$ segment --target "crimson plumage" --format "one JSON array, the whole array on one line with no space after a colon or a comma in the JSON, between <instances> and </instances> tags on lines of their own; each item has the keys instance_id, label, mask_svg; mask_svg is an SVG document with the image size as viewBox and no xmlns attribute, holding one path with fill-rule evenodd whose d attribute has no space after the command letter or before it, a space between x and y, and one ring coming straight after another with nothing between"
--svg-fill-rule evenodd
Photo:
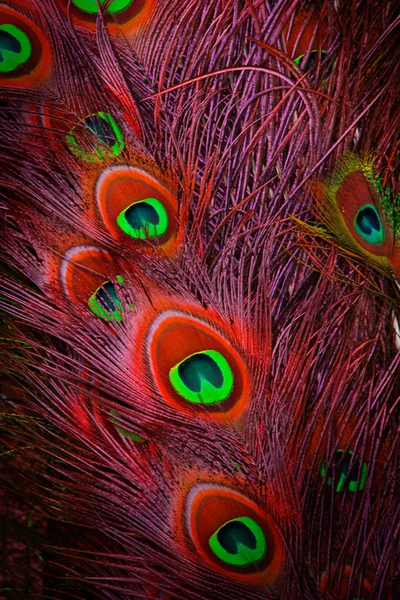
<instances>
[{"instance_id":1,"label":"crimson plumage","mask_svg":"<svg viewBox=\"0 0 400 600\"><path fill-rule=\"evenodd\" d=\"M4 449L3 487L8 498L33 506L47 529L38 537L26 526L18 537L41 558L34 590L42 598L150 598L192 600L254 599L311 600L393 599L400 595L399 335L399 116L398 15L395 2L255 2L236 0L174 1L8 0L0 5L1 197L1 293L4 393L1 424ZM26 597L33 567L18 572L6 558L3 584L12 598Z\"/></svg>"}]
</instances>

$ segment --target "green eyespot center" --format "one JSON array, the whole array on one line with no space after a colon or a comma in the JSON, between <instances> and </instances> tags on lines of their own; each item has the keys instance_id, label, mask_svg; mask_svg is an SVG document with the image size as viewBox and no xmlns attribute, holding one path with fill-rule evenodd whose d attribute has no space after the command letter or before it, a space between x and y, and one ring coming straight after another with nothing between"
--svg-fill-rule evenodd
<instances>
[{"instance_id":1,"label":"green eyespot center","mask_svg":"<svg viewBox=\"0 0 400 600\"><path fill-rule=\"evenodd\" d=\"M321 466L320 473L321 477L326 477L326 483L330 486L334 477L336 483L335 492L340 493L347 491L352 492L362 491L364 489L367 476L367 465L361 462L358 458L352 460L352 451L348 451L338 450L335 456L334 463L327 471L325 460Z\"/></svg>"},{"instance_id":2,"label":"green eyespot center","mask_svg":"<svg viewBox=\"0 0 400 600\"><path fill-rule=\"evenodd\" d=\"M101 159L112 155L119 156L123 151L125 146L123 134L122 130L118 123L112 115L101 112L91 115L82 120L78 125L85 127L87 132L91 134L89 139L78 140L84 132L83 128L76 126L67 134L66 139L70 151L77 156L85 160L92 162L97 159ZM94 138L93 142L91 138Z\"/></svg>"},{"instance_id":3,"label":"green eyespot center","mask_svg":"<svg viewBox=\"0 0 400 600\"><path fill-rule=\"evenodd\" d=\"M99 10L97 0L72 0L72 4L77 8L86 13L91 15L98 14ZM113 0L110 5L107 12L112 14L120 12L125 10L131 5L133 0ZM100 0L100 5L104 4L106 0Z\"/></svg>"},{"instance_id":4,"label":"green eyespot center","mask_svg":"<svg viewBox=\"0 0 400 600\"><path fill-rule=\"evenodd\" d=\"M357 213L354 222L354 227L359 236L365 241L372 245L380 245L384 243L385 239L385 233L382 221L378 212L375 206L371 204L366 204Z\"/></svg>"},{"instance_id":5,"label":"green eyespot center","mask_svg":"<svg viewBox=\"0 0 400 600\"><path fill-rule=\"evenodd\" d=\"M133 203L118 215L117 220L117 224L123 232L135 239L151 239L163 236L166 232L168 228L168 215L166 210L161 202L155 198L146 198Z\"/></svg>"},{"instance_id":6,"label":"green eyespot center","mask_svg":"<svg viewBox=\"0 0 400 600\"><path fill-rule=\"evenodd\" d=\"M309 57L306 64L304 66L302 63L305 56L305 54L303 54L297 57L294 61L304 72L306 72L310 70L314 64L317 58L319 51L317 50L312 50L310 53ZM326 54L326 50L321 50L321 57Z\"/></svg>"},{"instance_id":7,"label":"green eyespot center","mask_svg":"<svg viewBox=\"0 0 400 600\"><path fill-rule=\"evenodd\" d=\"M220 352L213 350L206 350L191 355L173 367L170 371L169 376L171 384L180 396L191 403L211 405L220 403L228 399L232 391L234 383L234 377L230 365Z\"/></svg>"},{"instance_id":8,"label":"green eyespot center","mask_svg":"<svg viewBox=\"0 0 400 600\"><path fill-rule=\"evenodd\" d=\"M122 321L122 307L121 302L118 297L116 289L114 285L111 281L107 281L102 284L88 300L88 307L96 316L109 321ZM123 282L118 279L121 283Z\"/></svg>"},{"instance_id":9,"label":"green eyespot center","mask_svg":"<svg viewBox=\"0 0 400 600\"><path fill-rule=\"evenodd\" d=\"M232 566L241 567L246 567L260 561L265 557L267 550L267 542L266 537L262 529L254 519L245 516L236 518L225 523L209 538L209 546L212 552L222 561Z\"/></svg>"},{"instance_id":10,"label":"green eyespot center","mask_svg":"<svg viewBox=\"0 0 400 600\"><path fill-rule=\"evenodd\" d=\"M11 24L0 25L0 73L9 73L17 69L27 62L31 56L32 52L32 46L30 40L23 30Z\"/></svg>"}]
</instances>

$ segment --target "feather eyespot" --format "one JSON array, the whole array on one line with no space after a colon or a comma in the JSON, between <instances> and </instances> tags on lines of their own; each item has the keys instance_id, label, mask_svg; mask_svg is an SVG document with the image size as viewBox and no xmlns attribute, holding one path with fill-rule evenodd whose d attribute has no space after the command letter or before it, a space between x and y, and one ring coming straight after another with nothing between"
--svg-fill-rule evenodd
<instances>
[{"instance_id":1,"label":"feather eyespot","mask_svg":"<svg viewBox=\"0 0 400 600\"><path fill-rule=\"evenodd\" d=\"M196 550L203 560L213 569L227 576L235 578L250 585L261 586L274 584L279 575L283 554L282 542L275 524L267 513L245 495L229 487L207 483L201 483L190 489L185 502L185 527Z\"/></svg>"},{"instance_id":2,"label":"feather eyespot","mask_svg":"<svg viewBox=\"0 0 400 600\"><path fill-rule=\"evenodd\" d=\"M284 30L286 41L286 46L288 54L294 59L297 64L308 53L310 57L314 53L314 61L319 51L319 49L324 41L327 33L327 22L320 15L314 14L308 14L305 12L299 12L296 16L292 24L286 24Z\"/></svg>"},{"instance_id":3,"label":"feather eyespot","mask_svg":"<svg viewBox=\"0 0 400 600\"><path fill-rule=\"evenodd\" d=\"M333 484L336 492L339 493L347 491L352 492L362 491L365 486L367 475L367 465L358 458L353 456L352 451L337 450L334 457L333 464L326 465L325 461L321 464L320 473L321 477L325 478L326 483L330 486Z\"/></svg>"},{"instance_id":4,"label":"feather eyespot","mask_svg":"<svg viewBox=\"0 0 400 600\"><path fill-rule=\"evenodd\" d=\"M326 56L326 51L322 49L320 53L318 50L312 50L309 54L307 61L304 63L305 54L301 54L301 55L295 58L294 62L305 72L309 71L315 63L319 55L320 55L321 60L325 54Z\"/></svg>"},{"instance_id":5,"label":"feather eyespot","mask_svg":"<svg viewBox=\"0 0 400 600\"><path fill-rule=\"evenodd\" d=\"M107 10L103 10L104 19L112 33L118 33L120 29L125 34L135 30L148 20L151 15L155 0L112 0L108 4ZM96 27L96 20L107 0L71 0L59 0L65 12L72 15L73 19L82 26L94 30Z\"/></svg>"},{"instance_id":6,"label":"feather eyespot","mask_svg":"<svg viewBox=\"0 0 400 600\"><path fill-rule=\"evenodd\" d=\"M327 21L322 15L312 14L311 15L301 11L296 17L292 25L287 24L284 29L286 36L286 46L288 54L294 61L299 68L304 72L310 71L316 63L323 60L327 55L327 50L323 48L326 44L327 30ZM331 75L333 67L333 61L327 69L325 80Z\"/></svg>"},{"instance_id":7,"label":"feather eyespot","mask_svg":"<svg viewBox=\"0 0 400 600\"><path fill-rule=\"evenodd\" d=\"M50 60L51 54L49 45L43 32L39 30L33 22L23 15L1 5L0 10L0 85L19 87L31 87L36 86L48 76L50 71Z\"/></svg>"},{"instance_id":8,"label":"feather eyespot","mask_svg":"<svg viewBox=\"0 0 400 600\"><path fill-rule=\"evenodd\" d=\"M105 225L112 235L117 238L127 236L134 240L138 246L148 251L157 246L164 253L168 255L174 253L178 222L178 205L176 197L162 184L148 173L139 168L126 166L115 166L107 169L101 174L96 183L96 193L97 205Z\"/></svg>"},{"instance_id":9,"label":"feather eyespot","mask_svg":"<svg viewBox=\"0 0 400 600\"><path fill-rule=\"evenodd\" d=\"M161 313L152 324L146 340L151 371L164 400L179 410L192 414L194 406L198 409L200 416L207 417L211 412L214 420L224 421L228 416L231 420L240 417L247 404L249 398L250 378L245 365L239 354L222 334L202 320L185 313L171 310Z\"/></svg>"},{"instance_id":10,"label":"feather eyespot","mask_svg":"<svg viewBox=\"0 0 400 600\"><path fill-rule=\"evenodd\" d=\"M386 239L385 228L383 224L384 217L377 205L377 200L364 174L360 171L355 171L346 175L343 179L337 191L336 197L339 209L356 240L368 251L381 255L385 253L383 246ZM353 222L350 220L353 216Z\"/></svg>"},{"instance_id":11,"label":"feather eyespot","mask_svg":"<svg viewBox=\"0 0 400 600\"><path fill-rule=\"evenodd\" d=\"M116 284L123 285L123 277L114 274L115 284L108 279L116 268L111 257L107 251L91 246L77 246L67 252L61 264L61 280L66 296L81 310L89 310L97 317L110 321L122 321L122 304L118 294Z\"/></svg>"},{"instance_id":12,"label":"feather eyespot","mask_svg":"<svg viewBox=\"0 0 400 600\"><path fill-rule=\"evenodd\" d=\"M124 151L125 144L123 132L117 121L111 114L103 112L99 112L88 116L73 127L66 136L66 141L69 149L73 154L86 161L91 162L120 155Z\"/></svg>"},{"instance_id":13,"label":"feather eyespot","mask_svg":"<svg viewBox=\"0 0 400 600\"><path fill-rule=\"evenodd\" d=\"M400 246L397 239L398 219L392 199L388 199L388 194L381 187L379 179L373 174L372 161L364 161L352 154L348 154L343 161L343 165L316 188L316 196L321 205L324 218L328 227L343 246L348 247L382 270L393 271L396 277L400 278Z\"/></svg>"}]
</instances>

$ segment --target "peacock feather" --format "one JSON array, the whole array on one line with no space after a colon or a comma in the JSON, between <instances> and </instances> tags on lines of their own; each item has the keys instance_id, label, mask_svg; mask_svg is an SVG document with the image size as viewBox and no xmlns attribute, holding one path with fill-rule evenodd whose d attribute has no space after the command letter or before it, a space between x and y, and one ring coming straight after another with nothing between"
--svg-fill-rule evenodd
<instances>
[{"instance_id":1,"label":"peacock feather","mask_svg":"<svg viewBox=\"0 0 400 600\"><path fill-rule=\"evenodd\" d=\"M398 53L400 19L396 1L186 0L3 0L0 6L0 291L2 364L0 513L2 519L0 595L4 599L213 600L397 600L400 596L400 329L399 72Z\"/></svg>"}]
</instances>

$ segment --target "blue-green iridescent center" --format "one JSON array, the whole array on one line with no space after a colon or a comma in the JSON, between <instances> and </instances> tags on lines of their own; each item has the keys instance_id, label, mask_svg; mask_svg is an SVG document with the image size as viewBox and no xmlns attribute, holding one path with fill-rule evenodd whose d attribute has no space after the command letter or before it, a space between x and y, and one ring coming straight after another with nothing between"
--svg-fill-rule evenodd
<instances>
[{"instance_id":1,"label":"blue-green iridescent center","mask_svg":"<svg viewBox=\"0 0 400 600\"><path fill-rule=\"evenodd\" d=\"M259 524L254 519L245 516L226 521L209 539L209 546L214 555L226 564L236 567L247 567L262 560L265 556L267 551L267 542L265 534Z\"/></svg>"},{"instance_id":2,"label":"blue-green iridescent center","mask_svg":"<svg viewBox=\"0 0 400 600\"><path fill-rule=\"evenodd\" d=\"M30 58L32 54L32 44L25 32L17 26L10 24L2 24L0 27L0 73L11 73L26 63Z\"/></svg>"},{"instance_id":3,"label":"blue-green iridescent center","mask_svg":"<svg viewBox=\"0 0 400 600\"><path fill-rule=\"evenodd\" d=\"M357 213L354 222L355 229L359 236L366 242L372 245L378 246L383 244L385 240L385 232L383 224L379 214L376 208L373 204L365 204Z\"/></svg>"}]
</instances>

